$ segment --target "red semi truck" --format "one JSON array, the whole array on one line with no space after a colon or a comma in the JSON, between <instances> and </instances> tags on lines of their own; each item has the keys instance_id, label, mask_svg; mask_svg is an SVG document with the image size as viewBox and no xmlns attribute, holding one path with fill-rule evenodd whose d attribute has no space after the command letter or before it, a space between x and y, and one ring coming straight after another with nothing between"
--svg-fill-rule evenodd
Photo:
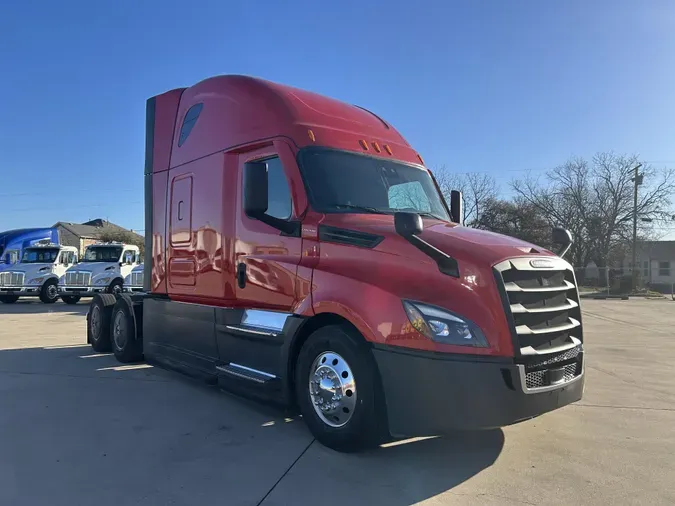
<instances>
[{"instance_id":1,"label":"red semi truck","mask_svg":"<svg viewBox=\"0 0 675 506\"><path fill-rule=\"evenodd\" d=\"M246 76L218 76L150 98L147 103L145 182L146 252L143 293L130 295L97 294L87 313L87 339L96 351L112 351L121 362L145 361L192 375L224 389L273 401L299 411L317 440L341 452L361 449L394 437L444 434L454 430L496 428L531 418L581 399L584 386L583 337L578 293L573 268L560 255L517 239L461 226L461 194L453 192L449 207L421 157L390 123L370 111L305 91ZM566 250L572 242L569 232L556 228L553 240Z\"/></svg>"}]
</instances>

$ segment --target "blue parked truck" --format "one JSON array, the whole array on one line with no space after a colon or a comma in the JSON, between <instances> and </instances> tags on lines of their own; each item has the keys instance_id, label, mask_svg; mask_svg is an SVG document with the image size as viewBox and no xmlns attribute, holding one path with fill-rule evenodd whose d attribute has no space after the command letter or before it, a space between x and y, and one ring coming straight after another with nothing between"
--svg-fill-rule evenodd
<instances>
[{"instance_id":1,"label":"blue parked truck","mask_svg":"<svg viewBox=\"0 0 675 506\"><path fill-rule=\"evenodd\" d=\"M60 244L60 240L59 233L57 228L24 228L0 232L0 270L5 269L14 264L19 262L23 253L23 249L40 243L45 243Z\"/></svg>"}]
</instances>

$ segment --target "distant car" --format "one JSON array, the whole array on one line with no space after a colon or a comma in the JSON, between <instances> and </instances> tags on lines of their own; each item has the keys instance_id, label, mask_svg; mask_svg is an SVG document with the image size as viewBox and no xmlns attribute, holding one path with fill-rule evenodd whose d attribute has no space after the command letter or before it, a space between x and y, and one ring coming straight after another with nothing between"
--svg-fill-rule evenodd
<instances>
[{"instance_id":1,"label":"distant car","mask_svg":"<svg viewBox=\"0 0 675 506\"><path fill-rule=\"evenodd\" d=\"M78 257L78 252L75 247L63 246L56 244L42 244L24 248L20 262L6 268L0 274L0 302L7 303L13 303L23 296L38 296L43 303L53 303L57 301L59 296L58 289L58 281L68 268L76 264Z\"/></svg>"},{"instance_id":2,"label":"distant car","mask_svg":"<svg viewBox=\"0 0 675 506\"><path fill-rule=\"evenodd\" d=\"M128 293L139 292L143 292L144 276L144 264L139 264L133 268L131 272L124 278L123 291Z\"/></svg>"},{"instance_id":3,"label":"distant car","mask_svg":"<svg viewBox=\"0 0 675 506\"><path fill-rule=\"evenodd\" d=\"M82 297L90 297L98 293L104 293L121 294L123 290L124 279L140 262L140 251L137 246L119 243L97 243L87 247L81 262L68 269L60 279L58 289L64 302L75 303Z\"/></svg>"}]
</instances>

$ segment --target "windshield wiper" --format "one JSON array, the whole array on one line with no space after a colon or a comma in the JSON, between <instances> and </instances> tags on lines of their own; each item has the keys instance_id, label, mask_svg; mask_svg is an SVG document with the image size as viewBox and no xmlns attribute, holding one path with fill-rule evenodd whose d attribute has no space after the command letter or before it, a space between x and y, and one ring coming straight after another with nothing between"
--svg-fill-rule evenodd
<instances>
[{"instance_id":1,"label":"windshield wiper","mask_svg":"<svg viewBox=\"0 0 675 506\"><path fill-rule=\"evenodd\" d=\"M383 210L372 207L365 206L361 206L349 204L335 204L333 207L340 209L340 208L357 210L362 211L373 214L391 214Z\"/></svg>"}]
</instances>

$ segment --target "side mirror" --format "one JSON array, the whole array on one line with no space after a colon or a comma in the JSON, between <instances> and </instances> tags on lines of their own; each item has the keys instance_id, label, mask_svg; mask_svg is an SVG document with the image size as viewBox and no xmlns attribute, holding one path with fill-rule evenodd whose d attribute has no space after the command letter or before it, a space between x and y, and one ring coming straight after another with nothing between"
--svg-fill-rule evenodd
<instances>
[{"instance_id":1,"label":"side mirror","mask_svg":"<svg viewBox=\"0 0 675 506\"><path fill-rule=\"evenodd\" d=\"M404 212L396 212L394 215L395 231L404 238L408 238L415 235L419 235L423 230L423 222L421 217L418 213Z\"/></svg>"},{"instance_id":2,"label":"side mirror","mask_svg":"<svg viewBox=\"0 0 675 506\"><path fill-rule=\"evenodd\" d=\"M573 243L573 239L571 234L568 230L561 227L554 227L552 230L552 243L555 245L560 245L560 252L556 253L562 258L568 251Z\"/></svg>"},{"instance_id":3,"label":"side mirror","mask_svg":"<svg viewBox=\"0 0 675 506\"><path fill-rule=\"evenodd\" d=\"M463 225L464 220L463 199L462 192L457 190L452 190L450 196L450 208L453 222Z\"/></svg>"},{"instance_id":4,"label":"side mirror","mask_svg":"<svg viewBox=\"0 0 675 506\"><path fill-rule=\"evenodd\" d=\"M258 218L266 213L268 208L268 183L267 168L265 163L255 162L247 162L244 167L244 179L243 183L244 189L244 208L245 212L249 217Z\"/></svg>"}]
</instances>

